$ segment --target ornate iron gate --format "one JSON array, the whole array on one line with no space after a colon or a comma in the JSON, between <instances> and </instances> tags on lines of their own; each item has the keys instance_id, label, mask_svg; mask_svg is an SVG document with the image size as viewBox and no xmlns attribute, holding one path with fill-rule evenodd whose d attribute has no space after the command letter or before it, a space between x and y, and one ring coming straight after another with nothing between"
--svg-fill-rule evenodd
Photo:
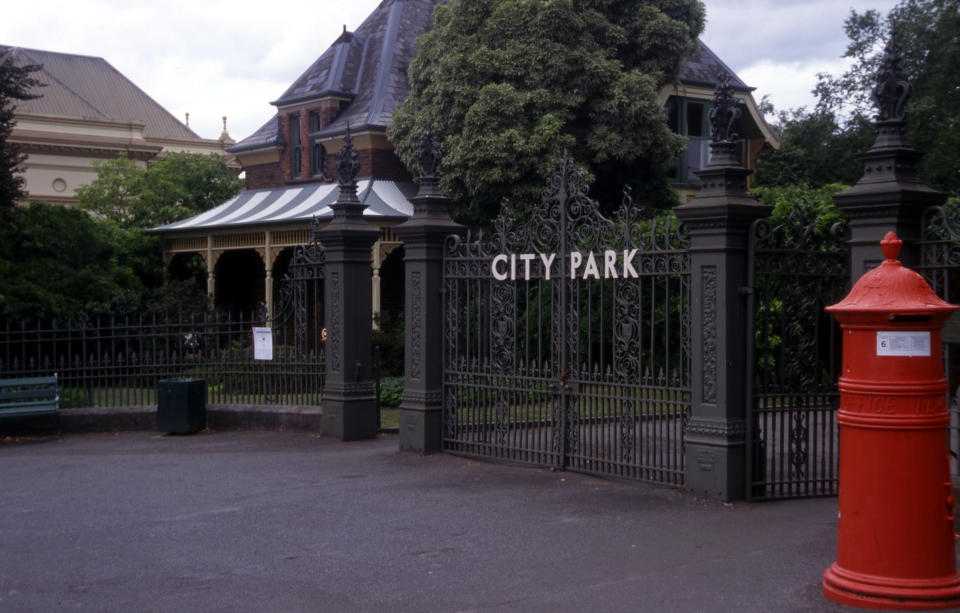
<instances>
[{"instance_id":1,"label":"ornate iron gate","mask_svg":"<svg viewBox=\"0 0 960 613\"><path fill-rule=\"evenodd\" d=\"M313 364L313 368L324 374L323 332L324 328L323 291L325 255L323 247L315 235L319 224L315 218L310 243L295 247L288 271L281 280L278 304L271 322L274 332L275 345L279 345L282 357Z\"/></svg>"},{"instance_id":2,"label":"ornate iron gate","mask_svg":"<svg viewBox=\"0 0 960 613\"><path fill-rule=\"evenodd\" d=\"M843 223L827 228L810 203L799 202L785 219L773 225L769 220L757 220L750 229L748 261L748 389L752 390L747 412L747 498L789 498L836 494L838 481L837 463L838 435L836 416L839 399L836 389L841 354L839 327L823 309L844 297L849 275L849 251L845 242Z\"/></svg>"},{"instance_id":3,"label":"ornate iron gate","mask_svg":"<svg viewBox=\"0 0 960 613\"><path fill-rule=\"evenodd\" d=\"M506 203L490 238L449 237L444 254L444 366L443 448L450 452L674 484L684 483L683 430L690 411L690 284L687 238L671 213L641 213L626 193L613 222L600 215L597 203L587 197L582 174L567 157L550 180L540 203L522 220Z\"/></svg>"},{"instance_id":4,"label":"ornate iron gate","mask_svg":"<svg viewBox=\"0 0 960 613\"><path fill-rule=\"evenodd\" d=\"M921 264L918 270L926 279L936 294L948 302L960 303L960 209L935 206L926 210L922 221ZM952 462L952 475L960 474L956 453L960 453L960 369L960 320L952 316L942 333L944 354L944 364L950 397L951 425L949 431L950 448L954 456Z\"/></svg>"}]
</instances>

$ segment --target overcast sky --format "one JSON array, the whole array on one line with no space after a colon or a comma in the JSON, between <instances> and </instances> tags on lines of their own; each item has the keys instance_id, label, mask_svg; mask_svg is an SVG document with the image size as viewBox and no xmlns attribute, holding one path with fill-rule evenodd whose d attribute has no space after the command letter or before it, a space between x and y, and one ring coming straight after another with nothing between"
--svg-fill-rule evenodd
<instances>
[{"instance_id":1,"label":"overcast sky","mask_svg":"<svg viewBox=\"0 0 960 613\"><path fill-rule=\"evenodd\" d=\"M102 57L178 118L190 112L190 127L202 137L217 138L222 130L221 116L228 115L228 129L232 137L241 141L273 116L274 108L270 105L337 37L344 26L353 31L381 0L293 0L271 3L247 0L35 0L7 3L0 25L0 44ZM840 72L845 67L841 57L847 45L842 23L852 7L861 12L872 7L885 13L897 2L891 0L706 0L707 24L702 39L747 83L755 88L757 102L766 93L778 109L812 104L811 91L817 71Z\"/></svg>"}]
</instances>

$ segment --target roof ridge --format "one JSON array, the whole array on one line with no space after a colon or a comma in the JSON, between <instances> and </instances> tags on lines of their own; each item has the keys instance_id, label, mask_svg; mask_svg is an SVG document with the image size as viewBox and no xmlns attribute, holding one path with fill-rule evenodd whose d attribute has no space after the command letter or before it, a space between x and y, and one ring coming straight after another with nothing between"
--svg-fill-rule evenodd
<instances>
[{"instance_id":1,"label":"roof ridge","mask_svg":"<svg viewBox=\"0 0 960 613\"><path fill-rule=\"evenodd\" d=\"M382 45L379 69L373 90L374 97L371 101L367 114L367 123L372 123L382 112L385 94L385 89L393 68L393 58L397 53L396 45L403 13L403 9L406 4L402 2L394 2L390 7L387 19L386 33L382 40Z\"/></svg>"}]
</instances>

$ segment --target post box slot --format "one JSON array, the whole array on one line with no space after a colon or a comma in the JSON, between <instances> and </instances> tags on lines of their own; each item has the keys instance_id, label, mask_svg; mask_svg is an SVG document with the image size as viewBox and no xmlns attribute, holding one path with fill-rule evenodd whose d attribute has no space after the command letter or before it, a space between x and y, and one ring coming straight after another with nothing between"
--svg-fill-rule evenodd
<instances>
[{"instance_id":1,"label":"post box slot","mask_svg":"<svg viewBox=\"0 0 960 613\"><path fill-rule=\"evenodd\" d=\"M894 323L927 323L932 321L932 314L894 314L889 317L889 322Z\"/></svg>"}]
</instances>

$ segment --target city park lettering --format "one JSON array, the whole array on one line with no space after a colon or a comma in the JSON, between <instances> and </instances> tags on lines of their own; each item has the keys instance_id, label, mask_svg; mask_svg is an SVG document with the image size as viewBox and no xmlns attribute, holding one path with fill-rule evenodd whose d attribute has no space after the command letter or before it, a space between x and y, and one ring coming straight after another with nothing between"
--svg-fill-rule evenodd
<instances>
[{"instance_id":1,"label":"city park lettering","mask_svg":"<svg viewBox=\"0 0 960 613\"><path fill-rule=\"evenodd\" d=\"M592 252L583 253L576 251L569 253L569 275L571 279L597 279L638 278L639 274L632 262L640 249L625 250L621 253L613 250L606 250L596 255ZM522 279L530 281L533 267L538 268L543 279L550 280L552 267L557 258L557 253L533 253L511 254L502 253L494 256L491 265L491 272L494 279L501 281Z\"/></svg>"}]
</instances>

